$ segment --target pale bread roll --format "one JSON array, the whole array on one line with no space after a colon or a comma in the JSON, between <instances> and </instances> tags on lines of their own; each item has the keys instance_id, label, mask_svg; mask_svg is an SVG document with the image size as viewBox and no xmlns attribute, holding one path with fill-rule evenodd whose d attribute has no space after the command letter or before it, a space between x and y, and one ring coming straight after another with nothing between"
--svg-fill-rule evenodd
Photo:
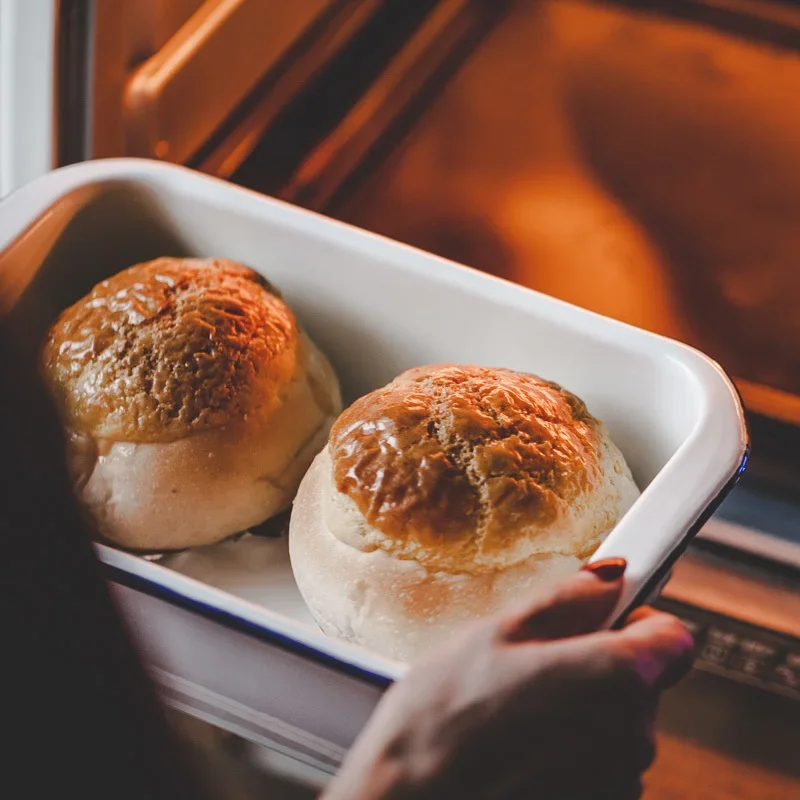
<instances>
[{"instance_id":1,"label":"pale bread roll","mask_svg":"<svg viewBox=\"0 0 800 800\"><path fill-rule=\"evenodd\" d=\"M127 548L150 551L172 550L216 542L268 519L289 506L303 473L322 447L341 404L338 381L329 363L299 328L291 310L267 281L250 269L222 259L161 259L132 267L97 285L90 294L65 311L51 328L43 349L44 373L61 410L69 433L69 454L78 495L94 519L102 539Z\"/></svg>"},{"instance_id":2,"label":"pale bread roll","mask_svg":"<svg viewBox=\"0 0 800 800\"><path fill-rule=\"evenodd\" d=\"M411 369L385 387L359 399L336 420L327 444L303 480L293 506L289 541L292 566L300 591L323 631L405 662L448 637L460 623L488 614L537 585L580 568L640 494L627 465L604 425L590 415L582 401L554 384L505 369L446 365Z\"/></svg>"}]
</instances>

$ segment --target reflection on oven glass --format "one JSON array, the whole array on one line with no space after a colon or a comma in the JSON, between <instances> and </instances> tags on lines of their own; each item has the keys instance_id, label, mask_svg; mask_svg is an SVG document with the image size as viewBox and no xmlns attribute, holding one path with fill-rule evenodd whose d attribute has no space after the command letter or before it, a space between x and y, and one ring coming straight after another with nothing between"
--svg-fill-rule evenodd
<instances>
[{"instance_id":1,"label":"reflection on oven glass","mask_svg":"<svg viewBox=\"0 0 800 800\"><path fill-rule=\"evenodd\" d=\"M348 221L660 333L683 339L716 357L735 377L800 394L800 102L800 55L687 19L670 18L609 4L560 0L517 5L465 64L391 156L333 213Z\"/></svg>"}]
</instances>

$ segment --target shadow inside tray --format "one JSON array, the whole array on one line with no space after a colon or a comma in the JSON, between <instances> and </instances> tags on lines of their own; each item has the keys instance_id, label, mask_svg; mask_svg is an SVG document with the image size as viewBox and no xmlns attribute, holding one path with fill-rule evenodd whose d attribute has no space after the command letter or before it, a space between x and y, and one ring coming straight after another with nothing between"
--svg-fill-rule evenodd
<instances>
[{"instance_id":1,"label":"shadow inside tray","mask_svg":"<svg viewBox=\"0 0 800 800\"><path fill-rule=\"evenodd\" d=\"M82 297L98 282L131 265L162 256L193 256L191 249L169 222L158 201L146 188L122 182L110 182L82 188L65 195L0 256L0 273L16 290L13 304L8 313L11 329L19 332L18 344L26 358L35 357L46 330L62 310Z\"/></svg>"}]
</instances>

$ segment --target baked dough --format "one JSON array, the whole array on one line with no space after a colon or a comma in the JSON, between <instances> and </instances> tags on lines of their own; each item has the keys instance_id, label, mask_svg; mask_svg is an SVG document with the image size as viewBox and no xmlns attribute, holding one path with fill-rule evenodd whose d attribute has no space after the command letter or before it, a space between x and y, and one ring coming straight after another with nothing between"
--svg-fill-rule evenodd
<instances>
[{"instance_id":1,"label":"baked dough","mask_svg":"<svg viewBox=\"0 0 800 800\"><path fill-rule=\"evenodd\" d=\"M96 522L102 540L137 550L170 550L215 542L262 522L289 506L303 473L322 446L341 405L338 381L329 363L298 326L293 313L273 287L255 271L226 260L163 258L127 269L100 284L61 315L50 330L43 348L43 368L69 433L69 454L78 495Z\"/></svg>"},{"instance_id":2,"label":"baked dough","mask_svg":"<svg viewBox=\"0 0 800 800\"><path fill-rule=\"evenodd\" d=\"M576 570L594 551L640 494L626 463L602 422L594 418L581 400L555 384L512 370L456 365L415 368L354 403L335 422L328 442L303 480L292 510L289 541L292 566L301 592L323 631L400 660L410 660L430 645L440 642L460 623L493 612L511 598L545 581Z\"/></svg>"}]
</instances>

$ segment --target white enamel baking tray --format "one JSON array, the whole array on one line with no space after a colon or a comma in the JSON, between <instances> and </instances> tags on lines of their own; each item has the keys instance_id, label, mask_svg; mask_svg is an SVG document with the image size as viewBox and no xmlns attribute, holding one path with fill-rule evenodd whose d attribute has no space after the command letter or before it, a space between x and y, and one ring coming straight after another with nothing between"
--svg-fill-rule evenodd
<instances>
[{"instance_id":1,"label":"white enamel baking tray","mask_svg":"<svg viewBox=\"0 0 800 800\"><path fill-rule=\"evenodd\" d=\"M593 413L605 420L644 493L593 557L622 556L629 562L625 592L616 615L647 598L696 531L733 484L747 461L747 434L739 398L730 381L716 364L693 349L399 244L182 168L137 159L89 162L53 172L16 191L0 204L0 290L31 354L55 315L99 280L131 264L162 255L225 256L258 269L281 289L303 324L336 366L347 401L383 384L408 367L435 362L467 362L526 370L560 383L584 399ZM99 553L116 581L288 647L292 652L364 679L385 683L402 673L403 666L325 637L315 626L294 585L283 543L251 538L154 562L103 546Z\"/></svg>"}]
</instances>

